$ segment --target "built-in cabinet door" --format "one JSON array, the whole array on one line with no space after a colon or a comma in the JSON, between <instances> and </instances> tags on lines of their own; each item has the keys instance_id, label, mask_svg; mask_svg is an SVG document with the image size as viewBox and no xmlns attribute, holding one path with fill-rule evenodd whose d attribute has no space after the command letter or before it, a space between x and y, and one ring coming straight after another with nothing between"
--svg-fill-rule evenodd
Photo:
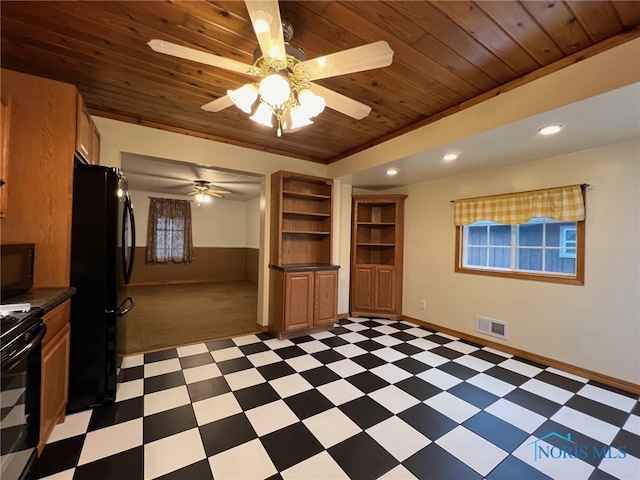
<instances>
[{"instance_id":1,"label":"built-in cabinet door","mask_svg":"<svg viewBox=\"0 0 640 480\"><path fill-rule=\"evenodd\" d=\"M376 266L375 269L374 281L375 303L374 308L376 310L394 312L396 307L395 302L395 287L396 283L395 278L395 267L391 266Z\"/></svg>"},{"instance_id":2,"label":"built-in cabinet door","mask_svg":"<svg viewBox=\"0 0 640 480\"><path fill-rule=\"evenodd\" d=\"M82 97L78 94L77 99L76 134L76 150L83 158L87 162L91 162L91 146L93 139L93 126L91 117Z\"/></svg>"},{"instance_id":3,"label":"built-in cabinet door","mask_svg":"<svg viewBox=\"0 0 640 480\"><path fill-rule=\"evenodd\" d=\"M57 423L64 419L68 395L68 374L70 339L70 326L67 322L48 343L42 348L41 393L41 419L39 452L43 449L50 434Z\"/></svg>"},{"instance_id":4,"label":"built-in cabinet door","mask_svg":"<svg viewBox=\"0 0 640 480\"><path fill-rule=\"evenodd\" d=\"M314 314L314 325L323 325L335 323L337 319L337 296L338 274L337 270L328 270L326 271L316 271L314 281L314 293L315 297Z\"/></svg>"},{"instance_id":5,"label":"built-in cabinet door","mask_svg":"<svg viewBox=\"0 0 640 480\"><path fill-rule=\"evenodd\" d=\"M0 198L0 218L5 218L7 207L7 176L8 168L7 164L8 160L8 156L10 117L10 111L8 101L3 96L1 100L0 123Z\"/></svg>"},{"instance_id":6,"label":"built-in cabinet door","mask_svg":"<svg viewBox=\"0 0 640 480\"><path fill-rule=\"evenodd\" d=\"M314 313L314 272L298 272L296 273L285 273L285 280L284 331L287 332L308 328L312 326Z\"/></svg>"},{"instance_id":7,"label":"built-in cabinet door","mask_svg":"<svg viewBox=\"0 0 640 480\"><path fill-rule=\"evenodd\" d=\"M89 161L91 164L100 165L100 144L101 138L97 128L92 121L92 135L91 148Z\"/></svg>"},{"instance_id":8,"label":"built-in cabinet door","mask_svg":"<svg viewBox=\"0 0 640 480\"><path fill-rule=\"evenodd\" d=\"M368 311L374 309L374 266L356 266L354 273L352 271L353 279L351 298L351 309Z\"/></svg>"}]
</instances>

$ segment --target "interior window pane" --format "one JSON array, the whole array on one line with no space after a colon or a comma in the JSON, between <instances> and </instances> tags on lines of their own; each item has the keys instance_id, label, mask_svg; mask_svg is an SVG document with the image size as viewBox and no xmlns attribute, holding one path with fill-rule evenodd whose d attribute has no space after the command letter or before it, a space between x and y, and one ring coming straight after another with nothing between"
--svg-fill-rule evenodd
<instances>
[{"instance_id":1,"label":"interior window pane","mask_svg":"<svg viewBox=\"0 0 640 480\"><path fill-rule=\"evenodd\" d=\"M517 253L517 269L521 270L542 271L542 248L518 248Z\"/></svg>"},{"instance_id":2,"label":"interior window pane","mask_svg":"<svg viewBox=\"0 0 640 480\"><path fill-rule=\"evenodd\" d=\"M489 247L489 266L496 268L510 268L511 258L511 248L495 247Z\"/></svg>"},{"instance_id":3,"label":"interior window pane","mask_svg":"<svg viewBox=\"0 0 640 480\"><path fill-rule=\"evenodd\" d=\"M468 247L467 249L466 266L487 266L487 249L483 247Z\"/></svg>"},{"instance_id":4,"label":"interior window pane","mask_svg":"<svg viewBox=\"0 0 640 480\"><path fill-rule=\"evenodd\" d=\"M526 224L518 226L518 246L542 246L543 236L543 224L539 223L533 224Z\"/></svg>"},{"instance_id":5,"label":"interior window pane","mask_svg":"<svg viewBox=\"0 0 640 480\"><path fill-rule=\"evenodd\" d=\"M489 227L489 244L497 246L507 246L511 245L511 225L493 225Z\"/></svg>"}]
</instances>

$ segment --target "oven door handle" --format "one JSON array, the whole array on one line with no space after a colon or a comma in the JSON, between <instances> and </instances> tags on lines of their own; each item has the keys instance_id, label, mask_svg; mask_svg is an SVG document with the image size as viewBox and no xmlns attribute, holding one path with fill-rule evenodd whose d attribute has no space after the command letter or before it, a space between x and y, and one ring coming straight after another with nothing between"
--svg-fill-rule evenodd
<instances>
[{"instance_id":1,"label":"oven door handle","mask_svg":"<svg viewBox=\"0 0 640 480\"><path fill-rule=\"evenodd\" d=\"M35 338L30 341L30 342L17 352L10 354L7 360L10 364L9 369L13 367L14 360L19 359L22 355L30 350L42 340L45 335L47 330L46 325L42 324L39 328L39 331Z\"/></svg>"}]
</instances>

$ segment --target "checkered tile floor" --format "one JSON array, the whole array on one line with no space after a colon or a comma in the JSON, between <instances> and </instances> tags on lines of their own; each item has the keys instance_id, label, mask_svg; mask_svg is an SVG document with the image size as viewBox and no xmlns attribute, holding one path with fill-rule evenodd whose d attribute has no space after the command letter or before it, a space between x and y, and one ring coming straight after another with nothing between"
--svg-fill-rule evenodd
<instances>
[{"instance_id":1,"label":"checkered tile floor","mask_svg":"<svg viewBox=\"0 0 640 480\"><path fill-rule=\"evenodd\" d=\"M118 479L206 480L211 479L321 479L426 479L571 479L640 478L640 404L637 396L607 388L581 378L408 323L373 319L348 319L332 331L281 342L264 333L124 358L120 369L117 401L114 405L72 415L56 427L39 461L40 478L81 480Z\"/></svg>"}]
</instances>

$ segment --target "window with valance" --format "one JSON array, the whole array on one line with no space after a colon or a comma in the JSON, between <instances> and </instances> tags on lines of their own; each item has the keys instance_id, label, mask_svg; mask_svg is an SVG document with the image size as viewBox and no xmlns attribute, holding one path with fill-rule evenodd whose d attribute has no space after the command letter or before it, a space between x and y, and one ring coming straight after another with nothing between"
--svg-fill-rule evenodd
<instances>
[{"instance_id":1,"label":"window with valance","mask_svg":"<svg viewBox=\"0 0 640 480\"><path fill-rule=\"evenodd\" d=\"M564 283L584 284L585 207L583 185L561 187L499 195L456 200L454 208L454 223L456 227L456 271L461 272Z\"/></svg>"}]
</instances>

